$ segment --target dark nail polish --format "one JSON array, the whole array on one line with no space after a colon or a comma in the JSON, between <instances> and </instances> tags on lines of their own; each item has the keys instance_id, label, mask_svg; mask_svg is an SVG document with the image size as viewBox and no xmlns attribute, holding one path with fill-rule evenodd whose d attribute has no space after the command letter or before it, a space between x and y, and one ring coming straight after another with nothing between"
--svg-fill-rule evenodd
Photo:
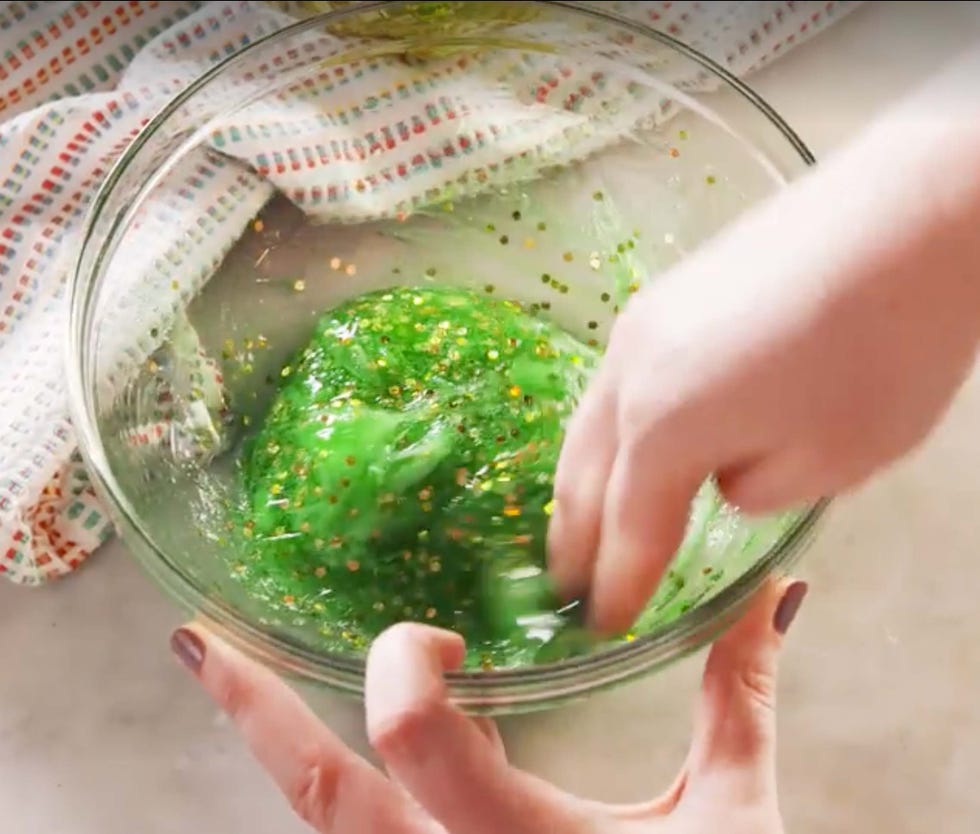
<instances>
[{"instance_id":1,"label":"dark nail polish","mask_svg":"<svg viewBox=\"0 0 980 834\"><path fill-rule=\"evenodd\" d=\"M782 635L786 634L796 615L808 591L808 586L806 582L798 581L791 584L785 592L776 609L773 620L773 626L778 633Z\"/></svg>"},{"instance_id":2,"label":"dark nail polish","mask_svg":"<svg viewBox=\"0 0 980 834\"><path fill-rule=\"evenodd\" d=\"M170 644L173 652L187 668L196 674L200 669L203 663L205 655L205 646L199 637L191 631L180 627L172 634Z\"/></svg>"}]
</instances>

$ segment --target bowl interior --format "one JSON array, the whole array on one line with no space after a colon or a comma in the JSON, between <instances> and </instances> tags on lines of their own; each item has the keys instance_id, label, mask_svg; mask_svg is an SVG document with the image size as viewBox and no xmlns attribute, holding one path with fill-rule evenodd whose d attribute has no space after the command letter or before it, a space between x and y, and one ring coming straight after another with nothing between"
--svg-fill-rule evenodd
<instances>
[{"instance_id":1,"label":"bowl interior","mask_svg":"<svg viewBox=\"0 0 980 834\"><path fill-rule=\"evenodd\" d=\"M387 4L300 23L259 42L200 81L159 116L116 168L96 204L75 290L73 334L82 444L134 549L170 590L256 641L298 652L314 665L357 663L367 639L354 622L338 626L316 595L297 600L276 584L249 585L249 554L234 506L242 444L261 424L283 375L325 311L354 296L389 287L455 285L485 296L515 300L598 350L627 299L749 207L804 170L810 158L800 143L765 106L703 59L667 39L602 15L531 3L516 18L490 4L472 3L465 23L418 27L440 4ZM688 533L669 574L632 633L618 642L660 637L731 590L793 538L805 512L749 521L722 503L707 482L693 505ZM502 664L519 667L534 662L531 650Z\"/></svg>"}]
</instances>

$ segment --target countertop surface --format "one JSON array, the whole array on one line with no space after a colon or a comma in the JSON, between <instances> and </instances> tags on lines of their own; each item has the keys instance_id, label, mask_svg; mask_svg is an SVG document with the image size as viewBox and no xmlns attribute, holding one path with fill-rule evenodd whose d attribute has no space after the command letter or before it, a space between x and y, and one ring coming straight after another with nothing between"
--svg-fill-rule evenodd
<instances>
[{"instance_id":1,"label":"countertop surface","mask_svg":"<svg viewBox=\"0 0 980 834\"><path fill-rule=\"evenodd\" d=\"M813 587L788 640L780 686L779 776L788 831L798 834L849 831L965 833L980 830L980 707L976 696L980 674L980 431L980 377L971 377L947 419L925 448L856 494L839 500L800 570ZM166 642L177 612L128 558L121 544L113 541L75 577L42 590L24 590L0 584L0 828L6 834L178 834L297 834L305 830L247 755L235 733L170 657ZM829 151L957 49L980 37L980 3L873 3L755 77L752 83L820 155ZM647 798L666 786L682 759L688 738L689 715L703 657L699 655L655 676L554 713L504 720L502 727L513 761L582 794L618 800ZM362 719L354 704L317 695L316 708L343 737L363 747Z\"/></svg>"}]
</instances>

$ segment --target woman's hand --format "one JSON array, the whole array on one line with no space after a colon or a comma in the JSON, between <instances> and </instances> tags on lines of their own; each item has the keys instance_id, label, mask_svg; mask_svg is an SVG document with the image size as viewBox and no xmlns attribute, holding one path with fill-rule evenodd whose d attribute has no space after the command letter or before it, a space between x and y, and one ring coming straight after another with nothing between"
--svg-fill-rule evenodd
<instances>
[{"instance_id":1,"label":"woman's hand","mask_svg":"<svg viewBox=\"0 0 980 834\"><path fill-rule=\"evenodd\" d=\"M179 629L172 638L172 648L224 711L230 715L256 756L300 816L321 834L642 834L779 834L782 830L775 785L775 689L777 654L784 635L806 593L804 582L769 581L745 616L712 648L705 670L692 747L680 775L664 796L635 806L611 806L573 796L508 764L496 727L486 719L466 717L448 701L442 672L459 667L465 648L459 635L416 624L397 625L380 636L370 651L366 684L367 731L371 742L387 768L388 778L342 744L283 682L196 624Z\"/></svg>"},{"instance_id":2,"label":"woman's hand","mask_svg":"<svg viewBox=\"0 0 980 834\"><path fill-rule=\"evenodd\" d=\"M914 98L886 116L844 152L749 215L632 299L614 326L603 364L568 428L556 475L556 502L549 532L549 566L564 596L588 598L591 624L604 633L626 630L645 605L682 538L692 496L703 479L714 474L726 499L750 514L778 511L848 489L918 444L939 419L974 361L980 327L980 97L976 94L980 57L979 49Z\"/></svg>"}]
</instances>

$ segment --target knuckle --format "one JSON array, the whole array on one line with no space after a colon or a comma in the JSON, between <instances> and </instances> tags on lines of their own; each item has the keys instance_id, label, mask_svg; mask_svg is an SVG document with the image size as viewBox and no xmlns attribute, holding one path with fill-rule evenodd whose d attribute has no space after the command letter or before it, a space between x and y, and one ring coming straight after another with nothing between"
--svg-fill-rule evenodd
<instances>
[{"instance_id":1,"label":"knuckle","mask_svg":"<svg viewBox=\"0 0 980 834\"><path fill-rule=\"evenodd\" d=\"M433 701L424 701L400 710L393 715L386 717L368 728L369 744L382 756L388 758L413 750L420 744L425 744L426 737L438 711L438 704Z\"/></svg>"},{"instance_id":2,"label":"knuckle","mask_svg":"<svg viewBox=\"0 0 980 834\"><path fill-rule=\"evenodd\" d=\"M214 698L222 709L234 721L238 721L250 712L253 703L252 692L250 687L236 675L226 672L215 680L212 687Z\"/></svg>"},{"instance_id":3,"label":"knuckle","mask_svg":"<svg viewBox=\"0 0 980 834\"><path fill-rule=\"evenodd\" d=\"M302 755L302 761L298 763L297 776L285 789L286 798L293 811L302 819L318 830L326 832L330 830L330 822L336 803L341 775L341 769L338 765L327 763L317 750L311 749Z\"/></svg>"},{"instance_id":4,"label":"knuckle","mask_svg":"<svg viewBox=\"0 0 980 834\"><path fill-rule=\"evenodd\" d=\"M748 515L758 515L766 512L770 509L774 499L765 485L750 477L738 477L734 478L718 478L718 485L719 491L726 502Z\"/></svg>"},{"instance_id":5,"label":"knuckle","mask_svg":"<svg viewBox=\"0 0 980 834\"><path fill-rule=\"evenodd\" d=\"M642 384L643 380L637 380L638 384L629 385L621 391L617 420L617 427L622 444L628 448L646 446L653 444L662 445L670 442L671 438L676 437L690 416L691 404L684 388L668 385L654 387Z\"/></svg>"},{"instance_id":6,"label":"knuckle","mask_svg":"<svg viewBox=\"0 0 980 834\"><path fill-rule=\"evenodd\" d=\"M579 491L579 482L574 479L574 473L565 472L565 474L556 476L553 489L553 495L554 503L556 508L560 507L564 510L573 507L577 502Z\"/></svg>"},{"instance_id":7,"label":"knuckle","mask_svg":"<svg viewBox=\"0 0 980 834\"><path fill-rule=\"evenodd\" d=\"M735 681L735 685L745 701L753 707L765 712L770 712L774 710L775 676L772 671L755 665L748 665L739 669Z\"/></svg>"}]
</instances>

